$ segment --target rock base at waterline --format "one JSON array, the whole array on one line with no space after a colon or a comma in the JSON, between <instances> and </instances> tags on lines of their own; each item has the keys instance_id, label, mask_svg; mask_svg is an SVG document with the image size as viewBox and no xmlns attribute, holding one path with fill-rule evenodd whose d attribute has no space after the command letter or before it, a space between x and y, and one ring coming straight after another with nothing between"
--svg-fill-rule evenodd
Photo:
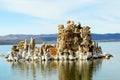
<instances>
[{"instance_id":1,"label":"rock base at waterline","mask_svg":"<svg viewBox=\"0 0 120 80\"><path fill-rule=\"evenodd\" d=\"M69 58L69 57L62 56L55 58L52 57L47 59L47 58L44 57L44 59L42 55L42 57L35 58L35 59L31 57L32 58L27 59L29 58L25 59L27 58L21 59L19 59L15 57L16 58L6 58L8 62L9 61L54 61L52 60L59 61L67 61L71 60L69 61L80 60L88 60L101 59L109 59L114 56L110 55L108 55L104 56L106 55L95 57L87 57L86 55L84 56L80 57L82 58L73 57Z\"/></svg>"}]
</instances>

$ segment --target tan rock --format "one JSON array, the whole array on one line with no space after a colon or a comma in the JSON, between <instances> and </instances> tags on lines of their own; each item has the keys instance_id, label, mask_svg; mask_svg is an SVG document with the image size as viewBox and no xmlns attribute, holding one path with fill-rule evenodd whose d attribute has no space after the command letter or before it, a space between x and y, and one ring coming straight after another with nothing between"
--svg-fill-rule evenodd
<instances>
[{"instance_id":1,"label":"tan rock","mask_svg":"<svg viewBox=\"0 0 120 80\"><path fill-rule=\"evenodd\" d=\"M25 38L24 46L24 50L28 50L28 44L26 39Z\"/></svg>"},{"instance_id":2,"label":"tan rock","mask_svg":"<svg viewBox=\"0 0 120 80\"><path fill-rule=\"evenodd\" d=\"M64 25L59 25L58 32L58 52L63 53L63 52L66 53L70 51L76 51L74 52L82 50L80 51L84 53L89 53L91 50L91 53L94 49L95 48L99 46L95 43L94 42L94 46L92 40L90 33L90 28L89 26L85 26L81 27L81 25L79 21L78 23L74 25L74 22L69 20L68 22L67 20L67 26L65 29ZM98 51L100 51L99 49Z\"/></svg>"},{"instance_id":3,"label":"tan rock","mask_svg":"<svg viewBox=\"0 0 120 80\"><path fill-rule=\"evenodd\" d=\"M35 48L35 40L32 36L31 38L29 46L29 49L33 49L32 50Z\"/></svg>"},{"instance_id":4,"label":"tan rock","mask_svg":"<svg viewBox=\"0 0 120 80\"><path fill-rule=\"evenodd\" d=\"M20 41L18 44L18 48L19 52L22 52L24 48L24 41Z\"/></svg>"}]
</instances>

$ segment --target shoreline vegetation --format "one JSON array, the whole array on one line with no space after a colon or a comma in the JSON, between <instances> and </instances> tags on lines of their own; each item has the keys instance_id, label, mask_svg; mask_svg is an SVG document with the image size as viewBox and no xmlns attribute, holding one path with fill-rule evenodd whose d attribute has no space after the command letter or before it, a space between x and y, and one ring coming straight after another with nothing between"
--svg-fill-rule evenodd
<instances>
[{"instance_id":1,"label":"shoreline vegetation","mask_svg":"<svg viewBox=\"0 0 120 80\"><path fill-rule=\"evenodd\" d=\"M39 46L36 46L36 38L32 37L31 38L28 42L26 38L26 36L24 40L18 42L18 44L12 46L11 50L7 56L6 57L7 60L10 61L39 61L56 60L83 60L94 59L105 58L109 59L110 57L114 57L110 54L103 54L103 52L101 46L98 45L98 42L92 40L91 32L90 31L90 27L88 26L81 26L80 22L79 22L76 24L74 24L74 21L67 21L67 25L65 28L63 24L58 25L58 31L57 40L55 44L52 44L45 41ZM49 38L52 42L53 39L49 36L48 40Z\"/></svg>"}]
</instances>

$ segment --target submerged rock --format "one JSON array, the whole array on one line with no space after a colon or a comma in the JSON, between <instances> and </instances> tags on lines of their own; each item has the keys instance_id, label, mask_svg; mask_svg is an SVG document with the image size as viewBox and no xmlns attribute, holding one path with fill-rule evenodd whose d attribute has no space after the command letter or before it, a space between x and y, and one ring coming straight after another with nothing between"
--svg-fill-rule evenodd
<instances>
[{"instance_id":1,"label":"submerged rock","mask_svg":"<svg viewBox=\"0 0 120 80\"><path fill-rule=\"evenodd\" d=\"M110 54L106 54L105 53L104 58L109 59L114 56Z\"/></svg>"},{"instance_id":2,"label":"submerged rock","mask_svg":"<svg viewBox=\"0 0 120 80\"><path fill-rule=\"evenodd\" d=\"M4 55L2 54L0 54L0 57L4 57Z\"/></svg>"}]
</instances>

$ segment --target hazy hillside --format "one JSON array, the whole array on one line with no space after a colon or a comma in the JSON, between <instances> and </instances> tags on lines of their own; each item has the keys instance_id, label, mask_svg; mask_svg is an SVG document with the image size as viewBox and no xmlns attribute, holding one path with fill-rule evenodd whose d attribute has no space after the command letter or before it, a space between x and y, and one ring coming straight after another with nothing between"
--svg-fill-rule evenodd
<instances>
[{"instance_id":1,"label":"hazy hillside","mask_svg":"<svg viewBox=\"0 0 120 80\"><path fill-rule=\"evenodd\" d=\"M112 34L92 34L92 39L98 41L120 41L120 33L116 33Z\"/></svg>"},{"instance_id":2,"label":"hazy hillside","mask_svg":"<svg viewBox=\"0 0 120 80\"><path fill-rule=\"evenodd\" d=\"M15 35L11 34L13 35L9 34L11 35L1 36L0 37L0 44L15 44L22 40L28 39L27 40L29 41L31 37L34 37L36 39L36 43L49 42L55 42L57 39L57 34L50 34L36 35L23 35L25 34L20 35L16 34Z\"/></svg>"},{"instance_id":3,"label":"hazy hillside","mask_svg":"<svg viewBox=\"0 0 120 80\"><path fill-rule=\"evenodd\" d=\"M27 35L21 34L23 35L19 35L15 34L17 35L12 35L0 36L0 44L15 44L19 42L21 40L27 39L29 41L31 37L34 37L36 39L36 43L47 42L56 42L57 40L57 34L50 34L36 35ZM92 32L92 39L96 41L120 41L120 33L110 34L93 34Z\"/></svg>"}]
</instances>

